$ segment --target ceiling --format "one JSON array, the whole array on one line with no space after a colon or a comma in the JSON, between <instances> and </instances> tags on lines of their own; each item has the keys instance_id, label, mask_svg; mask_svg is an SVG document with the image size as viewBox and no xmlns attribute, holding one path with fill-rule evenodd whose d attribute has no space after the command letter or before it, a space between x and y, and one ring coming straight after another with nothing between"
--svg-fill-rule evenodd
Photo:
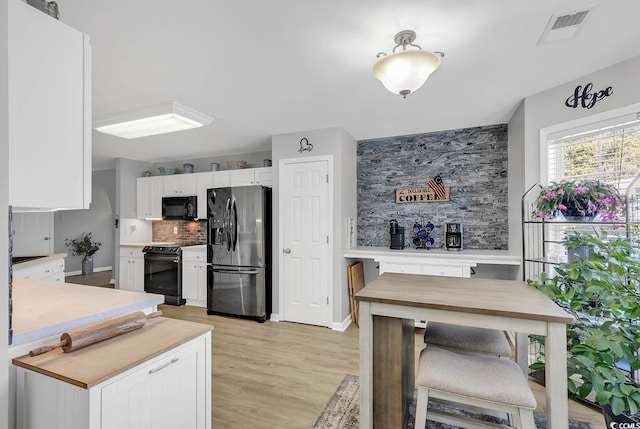
<instances>
[{"instance_id":1,"label":"ceiling","mask_svg":"<svg viewBox=\"0 0 640 429\"><path fill-rule=\"evenodd\" d=\"M542 0L528 2L508 0L159 0L58 0L62 21L90 35L93 59L93 115L99 116L172 99L217 119L210 125L194 130L130 140L93 132L94 170L112 168L116 157L153 162L190 159L270 150L270 138L273 134L340 126L358 140L508 122L521 99L640 54L639 2L635 0ZM370 73L378 52L392 50L394 33L407 28L417 32L416 42L425 49L445 52L442 65L420 90L404 99L387 91ZM551 16L589 7L593 9L577 38L541 45L536 45Z\"/></svg>"}]
</instances>

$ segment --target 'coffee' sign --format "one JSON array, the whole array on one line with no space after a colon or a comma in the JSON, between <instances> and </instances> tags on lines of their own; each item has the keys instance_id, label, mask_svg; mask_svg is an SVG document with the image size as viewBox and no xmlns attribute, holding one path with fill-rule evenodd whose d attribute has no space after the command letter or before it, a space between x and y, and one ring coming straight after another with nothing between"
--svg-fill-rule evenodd
<instances>
[{"instance_id":1,"label":"'coffee' sign","mask_svg":"<svg viewBox=\"0 0 640 429\"><path fill-rule=\"evenodd\" d=\"M598 91L592 92L593 86L592 82L584 86L578 85L571 96L566 99L565 104L568 107L575 108L580 107L590 109L594 107L597 102L609 96L614 92L611 86Z\"/></svg>"},{"instance_id":2,"label":"'coffee' sign","mask_svg":"<svg viewBox=\"0 0 640 429\"><path fill-rule=\"evenodd\" d=\"M437 202L450 201L450 187L444 187L444 195L441 199L431 188L428 188L396 189L396 203L420 203Z\"/></svg>"}]
</instances>

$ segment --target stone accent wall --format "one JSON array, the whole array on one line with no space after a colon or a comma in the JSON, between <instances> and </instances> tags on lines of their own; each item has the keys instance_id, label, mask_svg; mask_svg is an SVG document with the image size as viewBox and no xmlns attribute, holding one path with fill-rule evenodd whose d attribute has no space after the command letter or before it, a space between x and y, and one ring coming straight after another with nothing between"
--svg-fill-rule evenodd
<instances>
[{"instance_id":1,"label":"stone accent wall","mask_svg":"<svg viewBox=\"0 0 640 429\"><path fill-rule=\"evenodd\" d=\"M389 219L396 219L405 229L406 247L412 242L412 229L416 221L423 223L430 221L436 226L432 235L435 239L435 247L444 247L444 224L448 222L459 222L463 224L464 248L483 249L508 249L507 140L507 124L359 141L357 152L358 207L357 230L358 246L389 246ZM439 174L442 178L444 186L451 188L449 202L395 204L395 190L416 187L428 187L428 181Z\"/></svg>"},{"instance_id":2,"label":"stone accent wall","mask_svg":"<svg viewBox=\"0 0 640 429\"><path fill-rule=\"evenodd\" d=\"M157 242L169 242L186 243L197 242L202 244L206 244L206 220L192 221L168 221L158 220L152 222L152 241ZM174 234L174 227L178 228L177 234Z\"/></svg>"}]
</instances>

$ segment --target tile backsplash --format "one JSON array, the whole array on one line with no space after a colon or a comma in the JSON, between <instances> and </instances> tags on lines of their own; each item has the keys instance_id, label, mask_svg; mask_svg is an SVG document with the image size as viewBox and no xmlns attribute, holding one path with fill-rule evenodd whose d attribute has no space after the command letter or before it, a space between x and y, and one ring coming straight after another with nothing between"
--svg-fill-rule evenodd
<instances>
[{"instance_id":1,"label":"tile backsplash","mask_svg":"<svg viewBox=\"0 0 640 429\"><path fill-rule=\"evenodd\" d=\"M168 221L159 220L153 221L152 230L152 241L157 242L177 242L181 243L188 242L198 242L206 245L206 220L192 221Z\"/></svg>"}]
</instances>

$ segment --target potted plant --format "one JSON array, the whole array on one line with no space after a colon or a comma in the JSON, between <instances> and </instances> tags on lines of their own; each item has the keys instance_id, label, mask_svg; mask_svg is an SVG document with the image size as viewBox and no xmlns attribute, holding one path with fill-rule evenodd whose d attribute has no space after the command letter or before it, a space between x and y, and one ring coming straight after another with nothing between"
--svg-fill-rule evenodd
<instances>
[{"instance_id":1,"label":"potted plant","mask_svg":"<svg viewBox=\"0 0 640 429\"><path fill-rule=\"evenodd\" d=\"M625 208L624 199L613 185L605 184L596 181L584 180L570 181L552 182L549 186L543 187L535 201L534 216L544 220L550 220L562 215L568 220L590 220L598 216L600 221L609 221L621 219Z\"/></svg>"},{"instance_id":2,"label":"potted plant","mask_svg":"<svg viewBox=\"0 0 640 429\"><path fill-rule=\"evenodd\" d=\"M65 239L65 244L71 251L74 256L83 256L82 265L82 274L84 275L93 273L93 260L92 255L98 251L101 245L101 242L94 241L91 236L92 232L81 234L77 239Z\"/></svg>"},{"instance_id":3,"label":"potted plant","mask_svg":"<svg viewBox=\"0 0 640 429\"><path fill-rule=\"evenodd\" d=\"M640 349L640 294L638 290L640 283L640 264L637 253L639 243L618 237L610 237L605 231L593 234L572 234L565 242L590 248L589 258L578 257L574 260L556 267L553 277L543 272L538 281L528 281L575 317L575 324L567 327L568 373L568 387L570 395L596 403L603 407L608 428L610 422L640 422L635 416L640 412L640 388L633 378L633 371L640 369L638 353ZM536 362L530 367L537 370L544 368L544 362Z\"/></svg>"}]
</instances>

